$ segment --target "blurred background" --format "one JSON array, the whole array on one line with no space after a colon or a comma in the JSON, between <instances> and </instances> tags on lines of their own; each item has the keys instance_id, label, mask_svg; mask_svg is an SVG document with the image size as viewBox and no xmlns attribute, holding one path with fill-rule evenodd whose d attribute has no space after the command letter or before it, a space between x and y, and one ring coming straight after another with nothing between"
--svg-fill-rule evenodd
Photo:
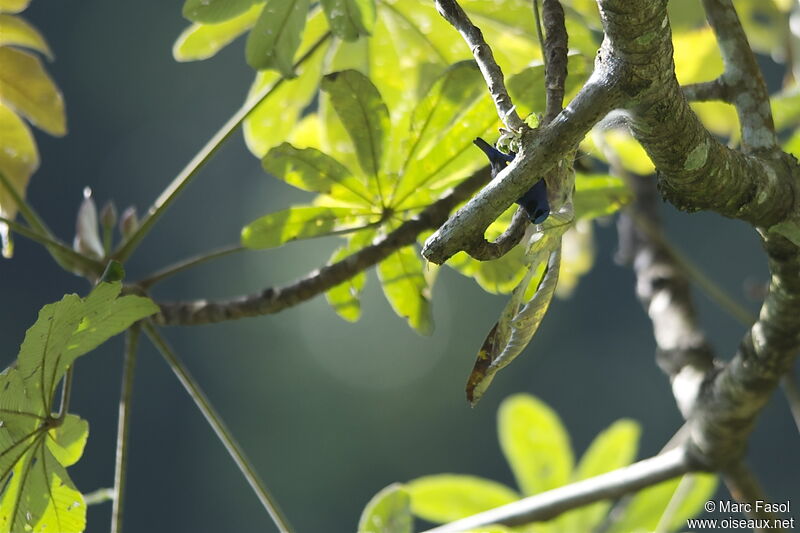
<instances>
[{"instance_id":1,"label":"blurred background","mask_svg":"<svg viewBox=\"0 0 800 533\"><path fill-rule=\"evenodd\" d=\"M500 375L478 407L470 410L462 392L476 353L506 300L484 292L470 279L443 268L434 290L436 330L431 338L421 338L390 310L371 271L360 322L352 326L336 316L322 297L276 315L208 326L169 328L165 333L229 426L299 532L354 532L361 509L374 493L389 483L440 472L476 474L515 486L497 443L495 416L499 402L511 393L528 392L540 397L561 415L579 455L598 432L620 417L634 418L643 425L640 458L657 452L682 423L667 382L655 365L650 323L635 298L632 270L615 264L616 232L612 221L597 228L597 263L568 300L556 300L528 352ZM60 237L71 242L83 187L91 187L99 207L112 198L120 211L133 204L143 213L167 183L241 103L254 75L244 61L241 39L207 62L177 64L170 47L185 25L178 2L84 0L77 2L35 0L23 15L44 33L57 57L48 68L66 97L69 134L60 140L36 132L43 162L29 185L29 199ZM125 524L128 531L274 531L273 525L231 460L164 361L143 338L136 372ZM263 214L310 197L266 176L238 134L219 153L146 239L128 266L128 279L135 280L183 257L237 241L241 226ZM160 300L231 297L294 280L326 262L337 241L321 239L232 256L184 273L157 287L154 296ZM673 240L728 292L755 311L758 303L747 299L746 286L767 282L765 260L755 233L743 224L707 214L685 215L664 204L666 224ZM82 492L112 486L122 349L121 336L77 363L72 410L90 421L90 437L83 459L69 471ZM2 285L0 364L10 363L39 308L69 292L87 293L87 282L61 271L38 246L18 237L15 258L0 262ZM749 458L772 501L800 500L800 438L780 393L764 410L750 444ZM702 324L722 359L731 357L745 329L701 294L696 295ZM87 532L107 531L111 505L90 506Z\"/></svg>"}]
</instances>

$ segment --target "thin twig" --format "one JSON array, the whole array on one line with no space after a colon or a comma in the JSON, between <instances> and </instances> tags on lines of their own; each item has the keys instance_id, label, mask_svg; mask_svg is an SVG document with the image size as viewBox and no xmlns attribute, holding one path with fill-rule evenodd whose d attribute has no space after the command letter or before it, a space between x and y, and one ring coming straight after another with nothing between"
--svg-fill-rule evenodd
<instances>
[{"instance_id":1,"label":"thin twig","mask_svg":"<svg viewBox=\"0 0 800 533\"><path fill-rule=\"evenodd\" d=\"M769 93L755 56L750 46L745 32L731 0L702 0L708 22L716 34L725 69L721 79L730 89L732 97L731 102L736 108L741 126L743 147L745 151L775 148L778 144L769 102Z\"/></svg>"},{"instance_id":2,"label":"thin twig","mask_svg":"<svg viewBox=\"0 0 800 533\"><path fill-rule=\"evenodd\" d=\"M728 103L731 103L732 99L730 92L730 88L721 77L711 81L683 85L681 88L687 101L692 102L720 101Z\"/></svg>"},{"instance_id":3,"label":"thin twig","mask_svg":"<svg viewBox=\"0 0 800 533\"><path fill-rule=\"evenodd\" d=\"M27 201L17 190L4 173L0 170L0 183L15 203L21 215L25 218L26 222L40 234L45 235L54 240L54 236L43 220L34 209Z\"/></svg>"},{"instance_id":4,"label":"thin twig","mask_svg":"<svg viewBox=\"0 0 800 533\"><path fill-rule=\"evenodd\" d=\"M545 31L544 54L547 58L545 65L546 109L543 122L548 125L562 110L567 75L568 53L568 35L566 29L564 12L559 0L543 0L542 9L542 20Z\"/></svg>"},{"instance_id":5,"label":"thin twig","mask_svg":"<svg viewBox=\"0 0 800 533\"><path fill-rule=\"evenodd\" d=\"M104 268L101 263L78 252L56 238L48 236L36 230L30 228L24 225L4 217L0 217L0 223L6 224L12 231L31 240L40 244L46 248L57 264L69 270L71 270L77 266L83 267L88 273L99 274Z\"/></svg>"},{"instance_id":6,"label":"thin twig","mask_svg":"<svg viewBox=\"0 0 800 533\"><path fill-rule=\"evenodd\" d=\"M505 86L504 77L501 69L495 60L491 49L485 40L480 29L473 24L456 0L436 0L435 4L438 11L461 35L469 47L473 54L486 83L497 110L500 120L511 130L517 132L523 130L526 126L517 113Z\"/></svg>"},{"instance_id":7,"label":"thin twig","mask_svg":"<svg viewBox=\"0 0 800 533\"><path fill-rule=\"evenodd\" d=\"M164 338L150 322L144 322L144 331L153 344L165 359L237 465L239 469L274 522L281 533L292 533L292 529L283 513L246 456L221 418L211 404L198 384L190 374L187 367L180 360Z\"/></svg>"},{"instance_id":8,"label":"thin twig","mask_svg":"<svg viewBox=\"0 0 800 533\"><path fill-rule=\"evenodd\" d=\"M126 482L128 451L128 440L132 403L132 395L138 345L141 329L140 324L135 324L126 333L122 380L118 413L117 441L115 463L115 471L111 525L111 533L121 533L123 524L123 516Z\"/></svg>"},{"instance_id":9,"label":"thin twig","mask_svg":"<svg viewBox=\"0 0 800 533\"><path fill-rule=\"evenodd\" d=\"M69 368L67 370L62 384L61 397L57 419L62 421L69 411L69 406L70 402L75 362L73 361Z\"/></svg>"},{"instance_id":10,"label":"thin twig","mask_svg":"<svg viewBox=\"0 0 800 533\"><path fill-rule=\"evenodd\" d=\"M245 102L222 127L212 137L165 189L157 199L147 213L134 233L124 241L118 249L112 254L112 258L124 262L133 252L140 242L160 217L172 203L183 189L189 184L199 171L221 146L238 128L242 123L258 105L276 91L284 83L285 78L281 77L272 84L266 87ZM297 68L310 58L323 43L327 41L331 34L327 32L301 57L294 64L293 68Z\"/></svg>"},{"instance_id":11,"label":"thin twig","mask_svg":"<svg viewBox=\"0 0 800 533\"><path fill-rule=\"evenodd\" d=\"M511 251L523 238L530 223L527 213L524 208L519 207L515 212L509 225L504 232L493 241L488 241L484 238L470 245L466 251L471 257L480 261L488 261L498 259Z\"/></svg>"},{"instance_id":12,"label":"thin twig","mask_svg":"<svg viewBox=\"0 0 800 533\"><path fill-rule=\"evenodd\" d=\"M598 501L612 499L641 489L692 471L694 467L684 447L679 447L670 451L604 474L519 500L512 503L431 529L424 533L456 533L495 524L511 526L521 525L536 521L546 521L566 512Z\"/></svg>"},{"instance_id":13,"label":"thin twig","mask_svg":"<svg viewBox=\"0 0 800 533\"><path fill-rule=\"evenodd\" d=\"M737 502L751 504L745 509L745 513L750 519L769 520L771 524L778 515L768 512L761 506L755 504L759 501L767 501L766 495L756 477L743 461L739 461L722 472L723 479L731 495ZM781 528L774 529L770 528L765 531L783 530ZM760 528L756 531L763 531Z\"/></svg>"},{"instance_id":14,"label":"thin twig","mask_svg":"<svg viewBox=\"0 0 800 533\"><path fill-rule=\"evenodd\" d=\"M545 39L541 21L539 4L539 0L532 0L532 6L534 21L542 55L543 66L546 72L548 59L545 51Z\"/></svg>"},{"instance_id":15,"label":"thin twig","mask_svg":"<svg viewBox=\"0 0 800 533\"><path fill-rule=\"evenodd\" d=\"M101 488L96 490L89 493L83 495L84 499L84 503L88 506L100 504L109 501L113 501L114 497L114 492L113 488Z\"/></svg>"},{"instance_id":16,"label":"thin twig","mask_svg":"<svg viewBox=\"0 0 800 533\"><path fill-rule=\"evenodd\" d=\"M413 244L421 232L438 227L455 207L490 180L489 167L483 167L414 217L404 222L396 229L355 253L337 262L314 271L304 278L285 287L272 287L264 289L258 293L237 298L232 300L215 302L206 300L172 303L160 303L161 313L153 317L156 322L163 325L194 325L275 313L308 300L347 280L384 259L400 248Z\"/></svg>"},{"instance_id":17,"label":"thin twig","mask_svg":"<svg viewBox=\"0 0 800 533\"><path fill-rule=\"evenodd\" d=\"M134 284L146 290L155 284L171 276L209 261L242 251L247 249L239 244L231 245L209 252L188 258L166 267L156 272Z\"/></svg>"}]
</instances>

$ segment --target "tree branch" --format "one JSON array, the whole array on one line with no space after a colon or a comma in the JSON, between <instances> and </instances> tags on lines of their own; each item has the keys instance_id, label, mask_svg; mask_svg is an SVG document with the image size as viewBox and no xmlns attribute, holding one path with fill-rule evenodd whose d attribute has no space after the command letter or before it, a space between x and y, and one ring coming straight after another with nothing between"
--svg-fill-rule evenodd
<instances>
[{"instance_id":1,"label":"tree branch","mask_svg":"<svg viewBox=\"0 0 800 533\"><path fill-rule=\"evenodd\" d=\"M566 30L564 12L559 0L543 0L542 9L542 19L546 36L545 38L543 54L546 58L545 67L546 107L543 123L548 124L561 112L565 90L565 82L567 77L568 49L568 35Z\"/></svg>"},{"instance_id":2,"label":"tree branch","mask_svg":"<svg viewBox=\"0 0 800 533\"><path fill-rule=\"evenodd\" d=\"M480 29L473 24L456 0L436 0L435 4L438 12L457 30L470 48L485 80L501 121L510 129L516 132L527 127L517 113L505 86L502 70L496 62L491 49L485 40Z\"/></svg>"},{"instance_id":3,"label":"tree branch","mask_svg":"<svg viewBox=\"0 0 800 533\"><path fill-rule=\"evenodd\" d=\"M536 521L545 521L553 518L564 512L599 501L613 499L697 469L683 446L677 448L651 458L640 461L626 467L539 494L429 530L424 533L454 533L496 524L511 526L521 525Z\"/></svg>"},{"instance_id":4,"label":"tree branch","mask_svg":"<svg viewBox=\"0 0 800 533\"><path fill-rule=\"evenodd\" d=\"M161 312L153 318L155 322L162 325L195 325L275 313L308 300L351 278L360 272L378 263L400 248L414 243L421 232L438 227L453 209L469 197L474 191L488 182L490 178L488 167L484 167L455 187L447 194L414 217L374 243L339 261L313 272L304 278L286 287L268 288L258 293L227 301L212 302L205 300L160 304Z\"/></svg>"},{"instance_id":5,"label":"tree branch","mask_svg":"<svg viewBox=\"0 0 800 533\"><path fill-rule=\"evenodd\" d=\"M777 142L766 84L735 9L731 0L702 0L708 22L716 34L724 65L724 72L721 79L732 97L730 101L736 107L742 131L742 144L745 152L756 150L767 150L776 148Z\"/></svg>"}]
</instances>

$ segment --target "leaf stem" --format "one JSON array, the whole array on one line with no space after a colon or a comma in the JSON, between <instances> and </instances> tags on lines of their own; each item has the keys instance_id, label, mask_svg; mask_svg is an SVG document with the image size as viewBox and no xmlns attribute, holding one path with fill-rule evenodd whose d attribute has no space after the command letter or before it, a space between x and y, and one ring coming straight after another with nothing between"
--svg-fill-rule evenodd
<instances>
[{"instance_id":1,"label":"leaf stem","mask_svg":"<svg viewBox=\"0 0 800 533\"><path fill-rule=\"evenodd\" d=\"M57 419L62 422L68 412L71 395L71 393L75 361L73 362L67 370L62 384L61 397Z\"/></svg>"},{"instance_id":2,"label":"leaf stem","mask_svg":"<svg viewBox=\"0 0 800 533\"><path fill-rule=\"evenodd\" d=\"M0 183L11 196L17 206L19 211L31 227L32 227L39 233L53 239L53 234L44 222L21 194L17 190L4 173L0 170Z\"/></svg>"},{"instance_id":3,"label":"leaf stem","mask_svg":"<svg viewBox=\"0 0 800 533\"><path fill-rule=\"evenodd\" d=\"M132 394L138 345L141 329L140 324L135 324L127 331L124 358L124 363L120 396L118 416L117 441L114 484L112 496L113 500L112 507L111 533L118 533L122 531L125 489L128 453L128 439L130 424Z\"/></svg>"},{"instance_id":4,"label":"leaf stem","mask_svg":"<svg viewBox=\"0 0 800 533\"><path fill-rule=\"evenodd\" d=\"M153 344L163 356L229 453L278 528L281 533L293 533L292 529L284 515L229 430L211 404L198 384L190 374L187 367L180 360L164 338L151 323L143 321L145 333Z\"/></svg>"},{"instance_id":5,"label":"leaf stem","mask_svg":"<svg viewBox=\"0 0 800 533\"><path fill-rule=\"evenodd\" d=\"M247 250L241 244L227 246L207 253L198 255L182 260L153 273L136 284L143 289L147 289L159 282L171 276L206 262L242 251Z\"/></svg>"},{"instance_id":6,"label":"leaf stem","mask_svg":"<svg viewBox=\"0 0 800 533\"><path fill-rule=\"evenodd\" d=\"M226 140L235 132L242 123L258 105L272 94L286 81L286 77L282 77L247 100L212 137L190 161L166 188L156 200L147 213L134 233L124 241L118 249L111 256L122 263L130 256L141 241L149 232L160 217L177 197L184 187L188 185ZM331 33L327 32L302 55L294 64L295 69L311 57L322 44L330 37Z\"/></svg>"},{"instance_id":7,"label":"leaf stem","mask_svg":"<svg viewBox=\"0 0 800 533\"><path fill-rule=\"evenodd\" d=\"M0 223L4 223L14 232L44 246L56 262L61 266L68 269L76 265L80 265L87 268L93 273L97 273L102 272L104 266L100 262L86 256L74 250L56 238L51 236L46 235L36 230L4 217L0 217Z\"/></svg>"},{"instance_id":8,"label":"leaf stem","mask_svg":"<svg viewBox=\"0 0 800 533\"><path fill-rule=\"evenodd\" d=\"M87 507L93 505L101 504L114 499L114 492L113 488L104 487L91 492L84 495L84 501Z\"/></svg>"}]
</instances>

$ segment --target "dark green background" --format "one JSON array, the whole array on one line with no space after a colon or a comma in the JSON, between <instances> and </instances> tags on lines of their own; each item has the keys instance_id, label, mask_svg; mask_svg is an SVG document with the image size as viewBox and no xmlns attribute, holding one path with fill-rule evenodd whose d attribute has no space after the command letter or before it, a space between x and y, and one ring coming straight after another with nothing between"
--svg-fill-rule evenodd
<instances>
[{"instance_id":1,"label":"dark green background","mask_svg":"<svg viewBox=\"0 0 800 533\"><path fill-rule=\"evenodd\" d=\"M352 533L364 503L385 484L439 472L471 473L514 484L495 439L495 412L501 399L522 390L544 398L563 418L578 452L582 452L595 434L619 417L636 418L643 426L641 456L655 453L681 424L667 381L655 367L650 325L634 296L632 271L613 262L616 232L611 223L599 226L597 264L569 300L557 300L528 352L500 376L477 409L467 407L462 389L477 350L505 300L482 292L474 282L444 268L434 291L436 331L432 338L420 338L389 310L372 272L364 300L364 318L353 326L334 315L322 297L277 315L211 326L169 329L166 333L227 422L299 532ZM90 185L100 205L112 197L120 210L134 204L141 212L241 102L253 75L244 62L241 41L210 61L180 65L171 58L172 43L187 23L180 17L180 2L84 0L35 0L24 16L44 31L58 59L48 67L65 94L70 134L61 140L37 133L43 161L29 188L28 197L62 238L71 241L82 188ZM159 355L143 340L136 378L125 523L127 531L270 531L274 528L232 462ZM174 260L237 240L241 226L260 215L310 197L264 175L238 134L200 174L143 244L128 266L129 279L136 279ZM224 259L176 278L156 289L157 299L232 297L296 279L326 260L336 241L318 240ZM84 458L70 471L79 488L86 492L112 484L122 343L119 337L77 363L73 410L90 421L91 433ZM738 300L746 301L744 284L766 281L765 261L755 234L743 224L704 214L684 215L663 207L672 238ZM39 308L69 292L87 293L87 282L59 270L39 248L19 238L15 259L0 262L3 302L0 308L2 364L10 362ZM782 397L776 396L761 416L749 453L772 501L792 500L800 507L798 435ZM701 295L697 297L702 322L722 357L728 358L745 330ZM90 508L88 532L107 531L110 503Z\"/></svg>"}]
</instances>

